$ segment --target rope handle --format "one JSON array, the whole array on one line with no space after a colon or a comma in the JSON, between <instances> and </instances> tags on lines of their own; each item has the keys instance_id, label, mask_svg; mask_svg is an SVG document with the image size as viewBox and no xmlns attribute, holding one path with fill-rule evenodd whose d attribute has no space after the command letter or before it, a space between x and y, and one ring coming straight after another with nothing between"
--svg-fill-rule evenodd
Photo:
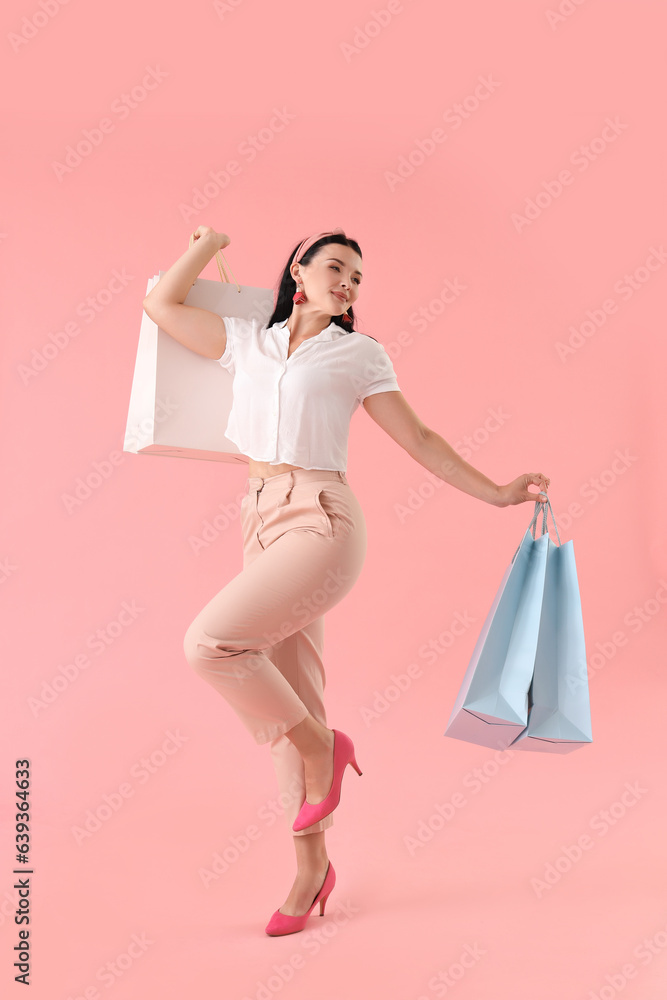
<instances>
[{"instance_id":1,"label":"rope handle","mask_svg":"<svg viewBox=\"0 0 667 1000\"><path fill-rule=\"evenodd\" d=\"M548 511L550 511L559 545L562 544L559 535L554 513L549 499L545 491L540 491L540 494L547 496L546 501L542 502L535 500L535 510L529 526L533 539L536 539L537 522L541 507L542 513L542 526L541 535L548 533L547 520Z\"/></svg>"},{"instance_id":2,"label":"rope handle","mask_svg":"<svg viewBox=\"0 0 667 1000\"><path fill-rule=\"evenodd\" d=\"M554 514L548 496L545 502L535 501L535 510L528 529L531 533L534 541L536 538L537 519L542 508L542 527L541 536L548 534L547 521L547 506L551 513L558 540L558 545L562 544L559 536ZM513 563L521 547L520 542L512 558ZM541 494L546 495L546 491L540 491Z\"/></svg>"},{"instance_id":3,"label":"rope handle","mask_svg":"<svg viewBox=\"0 0 667 1000\"><path fill-rule=\"evenodd\" d=\"M224 260L224 254L222 254L222 250L216 251L215 257L222 283L230 283L220 259L221 254ZM190 236L189 246L191 247L195 241L193 233ZM240 294L241 289L239 284L234 277L234 282L237 286L237 290ZM225 259L228 268L233 278L233 273L228 263Z\"/></svg>"}]
</instances>

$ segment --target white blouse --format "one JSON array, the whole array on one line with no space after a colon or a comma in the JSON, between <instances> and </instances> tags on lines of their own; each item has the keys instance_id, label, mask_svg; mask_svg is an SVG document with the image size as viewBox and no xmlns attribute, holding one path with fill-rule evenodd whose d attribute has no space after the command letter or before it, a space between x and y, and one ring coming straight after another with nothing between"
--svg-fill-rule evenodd
<instances>
[{"instance_id":1,"label":"white blouse","mask_svg":"<svg viewBox=\"0 0 667 1000\"><path fill-rule=\"evenodd\" d=\"M261 320L224 316L228 343L219 363L233 375L233 402L225 434L249 458L271 464L288 464L310 469L346 471L350 417L366 396L384 391L400 391L391 360L383 346L375 339L355 331L346 331L333 322L314 337L302 342L288 358L289 332L286 319L267 328Z\"/></svg>"}]
</instances>

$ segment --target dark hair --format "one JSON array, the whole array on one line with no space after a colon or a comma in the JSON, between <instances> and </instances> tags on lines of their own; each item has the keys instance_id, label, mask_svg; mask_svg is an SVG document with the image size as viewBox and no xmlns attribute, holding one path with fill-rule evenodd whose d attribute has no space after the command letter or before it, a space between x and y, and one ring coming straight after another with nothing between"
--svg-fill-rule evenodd
<instances>
[{"instance_id":1,"label":"dark hair","mask_svg":"<svg viewBox=\"0 0 667 1000\"><path fill-rule=\"evenodd\" d=\"M276 302L273 313L267 322L267 327L286 319L290 316L294 308L293 297L297 289L297 285L290 272L290 268L297 250L303 241L299 241L290 254L284 269L277 288ZM334 243L350 247L361 257L361 251L357 242L348 238L343 234L335 234L331 236L323 237L309 248L298 263L306 265L316 256L321 248L327 244ZM345 324L342 320L342 315L331 315L331 321L340 327L346 332L350 332L354 327L354 317L352 305L346 310L352 320L352 324Z\"/></svg>"}]
</instances>

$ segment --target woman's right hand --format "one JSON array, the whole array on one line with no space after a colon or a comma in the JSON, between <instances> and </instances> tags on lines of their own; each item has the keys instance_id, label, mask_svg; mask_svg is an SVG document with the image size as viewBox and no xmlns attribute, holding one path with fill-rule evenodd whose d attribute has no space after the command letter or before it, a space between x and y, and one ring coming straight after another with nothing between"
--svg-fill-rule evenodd
<instances>
[{"instance_id":1,"label":"woman's right hand","mask_svg":"<svg viewBox=\"0 0 667 1000\"><path fill-rule=\"evenodd\" d=\"M223 233L219 233L209 226L200 225L193 234L193 240L196 241L202 237L216 246L216 252L228 246L231 241L228 235Z\"/></svg>"},{"instance_id":2,"label":"woman's right hand","mask_svg":"<svg viewBox=\"0 0 667 1000\"><path fill-rule=\"evenodd\" d=\"M536 501L545 504L548 498L546 492L550 484L550 479L540 473L529 473L521 476L508 484L499 486L498 491L499 498L495 506L503 507L529 501ZM528 484L538 485L543 492L536 492L528 490Z\"/></svg>"}]
</instances>

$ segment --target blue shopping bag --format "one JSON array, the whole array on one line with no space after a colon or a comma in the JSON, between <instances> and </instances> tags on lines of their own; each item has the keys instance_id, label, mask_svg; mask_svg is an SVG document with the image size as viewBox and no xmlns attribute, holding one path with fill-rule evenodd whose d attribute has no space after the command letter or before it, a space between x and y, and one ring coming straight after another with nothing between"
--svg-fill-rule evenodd
<instances>
[{"instance_id":1,"label":"blue shopping bag","mask_svg":"<svg viewBox=\"0 0 667 1000\"><path fill-rule=\"evenodd\" d=\"M548 499L543 506L543 534L546 530L547 506L551 514L559 544L555 544L549 538L543 600L532 684L529 694L529 715L526 729L518 735L512 746L517 749L557 753L567 753L592 742L589 692L583 620L573 541L561 544L552 508Z\"/></svg>"},{"instance_id":2,"label":"blue shopping bag","mask_svg":"<svg viewBox=\"0 0 667 1000\"><path fill-rule=\"evenodd\" d=\"M542 503L536 501L532 520L505 573L479 636L456 700L445 732L446 736L497 749L507 747L524 731L528 719L528 695L531 685L537 648L544 591L549 538L543 516L543 534L536 538L535 526Z\"/></svg>"}]
</instances>

